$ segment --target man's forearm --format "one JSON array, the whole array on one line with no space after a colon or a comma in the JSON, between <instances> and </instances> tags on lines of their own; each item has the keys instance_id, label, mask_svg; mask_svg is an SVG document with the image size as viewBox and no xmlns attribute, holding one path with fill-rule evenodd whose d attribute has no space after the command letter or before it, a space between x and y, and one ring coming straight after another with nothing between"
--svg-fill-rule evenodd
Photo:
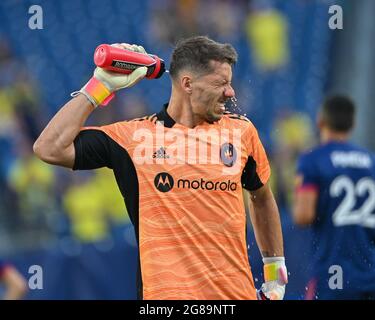
<instances>
[{"instance_id":1,"label":"man's forearm","mask_svg":"<svg viewBox=\"0 0 375 320\"><path fill-rule=\"evenodd\" d=\"M61 108L55 116L51 120L40 135L34 145L34 151L38 157L47 162L54 163L60 158L69 157L66 153L72 152L72 148L73 142L82 127L91 113L95 108L83 94L79 94L78 96L72 99ZM71 166L71 164L67 162L66 166Z\"/></svg>"},{"instance_id":2,"label":"man's forearm","mask_svg":"<svg viewBox=\"0 0 375 320\"><path fill-rule=\"evenodd\" d=\"M9 267L5 272L5 273L2 280L3 280L4 284L5 284L6 290L2 299L7 300L13 300L20 299L26 294L28 289L26 280L15 268L11 267Z\"/></svg>"},{"instance_id":3,"label":"man's forearm","mask_svg":"<svg viewBox=\"0 0 375 320\"><path fill-rule=\"evenodd\" d=\"M268 190L259 194L253 193L251 197L251 207L250 214L257 243L263 257L279 257L284 256L282 231L278 209L274 198L271 191Z\"/></svg>"}]
</instances>

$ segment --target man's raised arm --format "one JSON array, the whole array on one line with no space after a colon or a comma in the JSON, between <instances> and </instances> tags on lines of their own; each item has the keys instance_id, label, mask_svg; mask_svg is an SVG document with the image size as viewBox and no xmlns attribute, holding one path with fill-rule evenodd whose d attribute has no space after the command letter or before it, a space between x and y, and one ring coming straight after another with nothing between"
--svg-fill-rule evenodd
<instances>
[{"instance_id":1,"label":"man's raised arm","mask_svg":"<svg viewBox=\"0 0 375 320\"><path fill-rule=\"evenodd\" d=\"M115 91L132 86L140 80L147 74L147 67L140 67L128 75L105 71L104 69L96 68L93 76L89 81L80 91L75 93L75 97L65 104L63 108L53 117L34 144L33 149L35 154L42 160L51 164L72 168L75 160L75 156L74 141L92 111L99 105L106 105L113 96ZM143 47L134 45L124 44L115 44L113 46L142 53L146 53Z\"/></svg>"},{"instance_id":2,"label":"man's raised arm","mask_svg":"<svg viewBox=\"0 0 375 320\"><path fill-rule=\"evenodd\" d=\"M42 132L34 144L33 149L35 154L42 160L51 164L72 168L74 164L75 156L75 152L73 142L89 116L94 109L94 105L87 99L85 95L81 94L67 102L64 106L51 120Z\"/></svg>"}]
</instances>

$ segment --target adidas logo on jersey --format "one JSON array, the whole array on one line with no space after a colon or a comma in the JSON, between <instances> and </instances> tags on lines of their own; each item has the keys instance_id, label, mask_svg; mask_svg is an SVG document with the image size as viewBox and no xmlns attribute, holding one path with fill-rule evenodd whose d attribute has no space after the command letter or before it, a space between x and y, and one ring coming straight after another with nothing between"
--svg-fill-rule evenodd
<instances>
[{"instance_id":1,"label":"adidas logo on jersey","mask_svg":"<svg viewBox=\"0 0 375 320\"><path fill-rule=\"evenodd\" d=\"M164 147L160 147L157 151L153 153L153 158L160 159L166 159L170 158L169 154L168 156Z\"/></svg>"}]
</instances>

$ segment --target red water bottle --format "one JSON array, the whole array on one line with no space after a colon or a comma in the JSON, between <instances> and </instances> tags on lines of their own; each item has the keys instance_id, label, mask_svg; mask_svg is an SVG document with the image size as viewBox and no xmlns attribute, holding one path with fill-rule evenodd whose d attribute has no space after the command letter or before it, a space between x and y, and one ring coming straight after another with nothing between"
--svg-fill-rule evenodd
<instances>
[{"instance_id":1,"label":"red water bottle","mask_svg":"<svg viewBox=\"0 0 375 320\"><path fill-rule=\"evenodd\" d=\"M155 55L145 54L112 46L107 44L101 44L96 49L94 55L94 61L97 66L107 70L120 73L129 74L137 68L142 66L146 66L148 70L145 78L152 79L159 78L165 71L165 64L163 60Z\"/></svg>"}]
</instances>

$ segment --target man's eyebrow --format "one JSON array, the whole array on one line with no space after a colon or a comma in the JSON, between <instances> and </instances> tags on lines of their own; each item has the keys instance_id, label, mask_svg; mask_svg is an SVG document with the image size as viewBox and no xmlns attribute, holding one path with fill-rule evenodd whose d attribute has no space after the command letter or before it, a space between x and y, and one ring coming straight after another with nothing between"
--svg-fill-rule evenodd
<instances>
[{"instance_id":1,"label":"man's eyebrow","mask_svg":"<svg viewBox=\"0 0 375 320\"><path fill-rule=\"evenodd\" d=\"M231 82L231 80L226 78L222 79L220 82L223 84L230 84Z\"/></svg>"},{"instance_id":2,"label":"man's eyebrow","mask_svg":"<svg viewBox=\"0 0 375 320\"><path fill-rule=\"evenodd\" d=\"M216 78L215 83L226 83L230 82L228 79L223 77L224 78L218 79L217 80Z\"/></svg>"}]
</instances>

